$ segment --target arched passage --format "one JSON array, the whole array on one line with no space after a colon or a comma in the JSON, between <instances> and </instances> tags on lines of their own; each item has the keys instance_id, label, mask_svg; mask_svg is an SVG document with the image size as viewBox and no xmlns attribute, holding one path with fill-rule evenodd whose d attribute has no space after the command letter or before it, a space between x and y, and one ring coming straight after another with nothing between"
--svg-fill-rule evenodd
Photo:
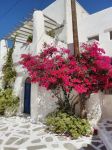
<instances>
[{"instance_id":1,"label":"arched passage","mask_svg":"<svg viewBox=\"0 0 112 150\"><path fill-rule=\"evenodd\" d=\"M30 114L30 110L31 100L31 79L28 77L25 81L24 94L24 113L29 114Z\"/></svg>"}]
</instances>

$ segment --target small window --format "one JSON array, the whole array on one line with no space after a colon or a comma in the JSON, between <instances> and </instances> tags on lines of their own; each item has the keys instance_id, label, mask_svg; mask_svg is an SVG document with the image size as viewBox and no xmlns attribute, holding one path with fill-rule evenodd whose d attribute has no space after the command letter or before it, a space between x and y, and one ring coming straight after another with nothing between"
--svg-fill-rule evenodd
<instances>
[{"instance_id":1,"label":"small window","mask_svg":"<svg viewBox=\"0 0 112 150\"><path fill-rule=\"evenodd\" d=\"M112 40L112 31L110 31L110 40Z\"/></svg>"},{"instance_id":2,"label":"small window","mask_svg":"<svg viewBox=\"0 0 112 150\"><path fill-rule=\"evenodd\" d=\"M91 37L90 38L89 36L88 41L95 40L99 41L99 35Z\"/></svg>"}]
</instances>

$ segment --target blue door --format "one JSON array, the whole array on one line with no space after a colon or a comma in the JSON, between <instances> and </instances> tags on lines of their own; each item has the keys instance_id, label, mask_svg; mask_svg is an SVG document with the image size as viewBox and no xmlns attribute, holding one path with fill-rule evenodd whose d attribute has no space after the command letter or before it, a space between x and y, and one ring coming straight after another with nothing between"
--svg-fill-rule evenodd
<instances>
[{"instance_id":1,"label":"blue door","mask_svg":"<svg viewBox=\"0 0 112 150\"><path fill-rule=\"evenodd\" d=\"M24 113L29 114L30 114L30 106L31 92L31 82L30 78L27 78L25 82L25 86L24 95Z\"/></svg>"}]
</instances>

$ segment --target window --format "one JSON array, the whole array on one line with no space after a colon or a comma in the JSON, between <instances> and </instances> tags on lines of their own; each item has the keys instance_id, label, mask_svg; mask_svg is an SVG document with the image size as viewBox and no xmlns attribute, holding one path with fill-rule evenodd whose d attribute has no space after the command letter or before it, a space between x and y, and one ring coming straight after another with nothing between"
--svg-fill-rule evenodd
<instances>
[{"instance_id":1,"label":"window","mask_svg":"<svg viewBox=\"0 0 112 150\"><path fill-rule=\"evenodd\" d=\"M99 35L91 37L90 38L89 36L88 41L95 40L99 41Z\"/></svg>"},{"instance_id":2,"label":"window","mask_svg":"<svg viewBox=\"0 0 112 150\"><path fill-rule=\"evenodd\" d=\"M112 40L112 31L110 31L110 40Z\"/></svg>"}]
</instances>

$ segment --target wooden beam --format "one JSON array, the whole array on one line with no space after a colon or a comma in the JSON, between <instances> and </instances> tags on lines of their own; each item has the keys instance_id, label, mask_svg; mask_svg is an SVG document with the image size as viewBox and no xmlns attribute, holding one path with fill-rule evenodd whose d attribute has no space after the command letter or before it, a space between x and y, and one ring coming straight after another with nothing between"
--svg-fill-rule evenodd
<instances>
[{"instance_id":1,"label":"wooden beam","mask_svg":"<svg viewBox=\"0 0 112 150\"><path fill-rule=\"evenodd\" d=\"M54 23L47 21L49 20L45 20L45 23L55 26L57 26L57 24L53 22Z\"/></svg>"},{"instance_id":2,"label":"wooden beam","mask_svg":"<svg viewBox=\"0 0 112 150\"><path fill-rule=\"evenodd\" d=\"M44 13L44 17L53 22L57 24L57 22L53 19L52 19L46 15Z\"/></svg>"},{"instance_id":3,"label":"wooden beam","mask_svg":"<svg viewBox=\"0 0 112 150\"><path fill-rule=\"evenodd\" d=\"M16 40L16 42L25 44L27 42Z\"/></svg>"},{"instance_id":4,"label":"wooden beam","mask_svg":"<svg viewBox=\"0 0 112 150\"><path fill-rule=\"evenodd\" d=\"M13 32L12 35L19 35L17 36L22 35L27 37L32 34L23 33L23 32L18 30L17 32Z\"/></svg>"},{"instance_id":5,"label":"wooden beam","mask_svg":"<svg viewBox=\"0 0 112 150\"><path fill-rule=\"evenodd\" d=\"M45 24L45 28L47 28L51 30L53 29L53 28L46 25Z\"/></svg>"},{"instance_id":6,"label":"wooden beam","mask_svg":"<svg viewBox=\"0 0 112 150\"><path fill-rule=\"evenodd\" d=\"M16 39L23 40L23 41L27 41L27 37L26 39L22 37L16 37Z\"/></svg>"},{"instance_id":7,"label":"wooden beam","mask_svg":"<svg viewBox=\"0 0 112 150\"><path fill-rule=\"evenodd\" d=\"M17 31L17 32L21 31L21 32L31 35L33 33L29 31L25 31L24 29L20 29L18 30Z\"/></svg>"},{"instance_id":8,"label":"wooden beam","mask_svg":"<svg viewBox=\"0 0 112 150\"><path fill-rule=\"evenodd\" d=\"M28 36L29 35L25 35L20 33L21 34L15 33L13 33L9 36L12 37L14 36L19 37L26 38L27 40Z\"/></svg>"},{"instance_id":9,"label":"wooden beam","mask_svg":"<svg viewBox=\"0 0 112 150\"><path fill-rule=\"evenodd\" d=\"M76 5L76 0L71 0L71 5L72 15L72 19L73 33L73 38L74 50L74 54L76 57L79 56L80 52L79 51L79 46L78 33L77 22L77 18Z\"/></svg>"},{"instance_id":10,"label":"wooden beam","mask_svg":"<svg viewBox=\"0 0 112 150\"><path fill-rule=\"evenodd\" d=\"M24 26L20 27L33 32L33 29L32 29Z\"/></svg>"}]
</instances>

